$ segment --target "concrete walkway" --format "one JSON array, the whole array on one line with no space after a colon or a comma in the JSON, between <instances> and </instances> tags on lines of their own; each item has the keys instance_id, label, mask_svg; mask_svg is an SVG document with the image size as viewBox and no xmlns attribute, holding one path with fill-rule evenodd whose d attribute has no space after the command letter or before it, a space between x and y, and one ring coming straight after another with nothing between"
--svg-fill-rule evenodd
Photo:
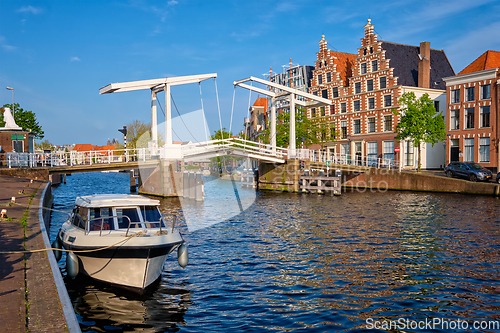
<instances>
[{"instance_id":1,"label":"concrete walkway","mask_svg":"<svg viewBox=\"0 0 500 333\"><path fill-rule=\"evenodd\" d=\"M2 331L9 332L68 332L66 320L62 308L46 252L27 254L0 254L0 323L2 323ZM7 210L7 217L0 218L0 251L14 251L31 250L44 248L44 244L38 217L38 210L41 195L46 183L34 180L5 176L0 176L0 210ZM11 197L15 197L15 204L11 203Z\"/></svg>"}]
</instances>

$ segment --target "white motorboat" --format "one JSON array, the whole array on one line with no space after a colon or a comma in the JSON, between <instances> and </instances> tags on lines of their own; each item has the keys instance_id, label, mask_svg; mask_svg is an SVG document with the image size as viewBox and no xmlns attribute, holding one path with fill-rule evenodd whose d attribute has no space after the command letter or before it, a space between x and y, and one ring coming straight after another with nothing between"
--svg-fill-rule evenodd
<instances>
[{"instance_id":1,"label":"white motorboat","mask_svg":"<svg viewBox=\"0 0 500 333\"><path fill-rule=\"evenodd\" d=\"M175 216L161 215L158 207L160 201L147 198L139 195L117 194L96 195L77 197L75 203L75 207L69 218L61 227L53 247L67 249L66 269L69 276L76 277L79 273L83 273L95 279L142 293L149 285L159 278L167 255L177 248L179 265L186 267L188 260L187 248L181 235L175 226L176 220ZM60 259L61 251L55 251L56 258Z\"/></svg>"}]
</instances>

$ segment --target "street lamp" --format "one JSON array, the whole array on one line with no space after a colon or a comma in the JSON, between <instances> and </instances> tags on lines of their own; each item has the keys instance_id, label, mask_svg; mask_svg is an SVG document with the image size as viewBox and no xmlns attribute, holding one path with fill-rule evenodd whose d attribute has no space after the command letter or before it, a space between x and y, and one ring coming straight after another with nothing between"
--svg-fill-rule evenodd
<instances>
[{"instance_id":1,"label":"street lamp","mask_svg":"<svg viewBox=\"0 0 500 333\"><path fill-rule=\"evenodd\" d=\"M15 112L14 95L14 88L10 87L6 87L7 90L11 90L12 92L12 102L13 100L12 107L12 115L14 119L14 123L15 121ZM17 141L17 130L15 133L15 142L13 146L13 152L16 152L16 148L15 148Z\"/></svg>"}]
</instances>

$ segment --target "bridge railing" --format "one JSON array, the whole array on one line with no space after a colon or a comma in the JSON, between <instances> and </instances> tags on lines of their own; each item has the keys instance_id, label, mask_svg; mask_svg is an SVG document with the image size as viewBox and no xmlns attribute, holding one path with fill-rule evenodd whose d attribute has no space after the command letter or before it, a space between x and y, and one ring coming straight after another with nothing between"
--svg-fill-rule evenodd
<instances>
[{"instance_id":1,"label":"bridge railing","mask_svg":"<svg viewBox=\"0 0 500 333\"><path fill-rule=\"evenodd\" d=\"M378 168L397 169L399 166L399 162L394 160L393 158L386 158L375 156L366 156L362 157L349 154L325 154L327 153L318 154L316 150L310 155L310 160L316 162L324 162L328 161L333 164L374 167Z\"/></svg>"},{"instance_id":2,"label":"bridge railing","mask_svg":"<svg viewBox=\"0 0 500 333\"><path fill-rule=\"evenodd\" d=\"M82 165L106 164L144 160L142 161L158 158L159 154L155 154L146 148L140 148L136 149L106 150L82 151L58 152L42 153L18 153L12 152L0 154L0 166L7 166L8 168L19 167L27 167L31 168L40 167L46 167Z\"/></svg>"},{"instance_id":3,"label":"bridge railing","mask_svg":"<svg viewBox=\"0 0 500 333\"><path fill-rule=\"evenodd\" d=\"M270 144L259 143L238 138L230 138L226 139L211 140L199 143L191 143L182 146L184 156L188 156L193 155L207 153L218 150L228 148L239 149L260 155L270 156L279 158L286 159L288 155L288 149L279 147L273 150Z\"/></svg>"}]
</instances>

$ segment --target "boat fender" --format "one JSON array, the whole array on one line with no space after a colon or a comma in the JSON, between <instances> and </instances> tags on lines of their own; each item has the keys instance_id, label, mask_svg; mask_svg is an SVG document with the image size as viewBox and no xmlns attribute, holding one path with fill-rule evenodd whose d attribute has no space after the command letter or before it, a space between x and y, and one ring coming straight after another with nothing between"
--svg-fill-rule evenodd
<instances>
[{"instance_id":1,"label":"boat fender","mask_svg":"<svg viewBox=\"0 0 500 333\"><path fill-rule=\"evenodd\" d=\"M178 248L178 262L181 267L184 268L188 265L188 250L187 245L183 244L181 244Z\"/></svg>"},{"instance_id":2,"label":"boat fender","mask_svg":"<svg viewBox=\"0 0 500 333\"><path fill-rule=\"evenodd\" d=\"M73 279L78 275L79 271L79 260L77 256L72 252L68 252L67 256L66 257L66 270L68 275Z\"/></svg>"},{"instance_id":3,"label":"boat fender","mask_svg":"<svg viewBox=\"0 0 500 333\"><path fill-rule=\"evenodd\" d=\"M56 238L52 244L52 248L58 249L62 249L61 242L59 241L59 237L56 237ZM53 253L57 262L61 259L62 255L62 251L53 250Z\"/></svg>"}]
</instances>

